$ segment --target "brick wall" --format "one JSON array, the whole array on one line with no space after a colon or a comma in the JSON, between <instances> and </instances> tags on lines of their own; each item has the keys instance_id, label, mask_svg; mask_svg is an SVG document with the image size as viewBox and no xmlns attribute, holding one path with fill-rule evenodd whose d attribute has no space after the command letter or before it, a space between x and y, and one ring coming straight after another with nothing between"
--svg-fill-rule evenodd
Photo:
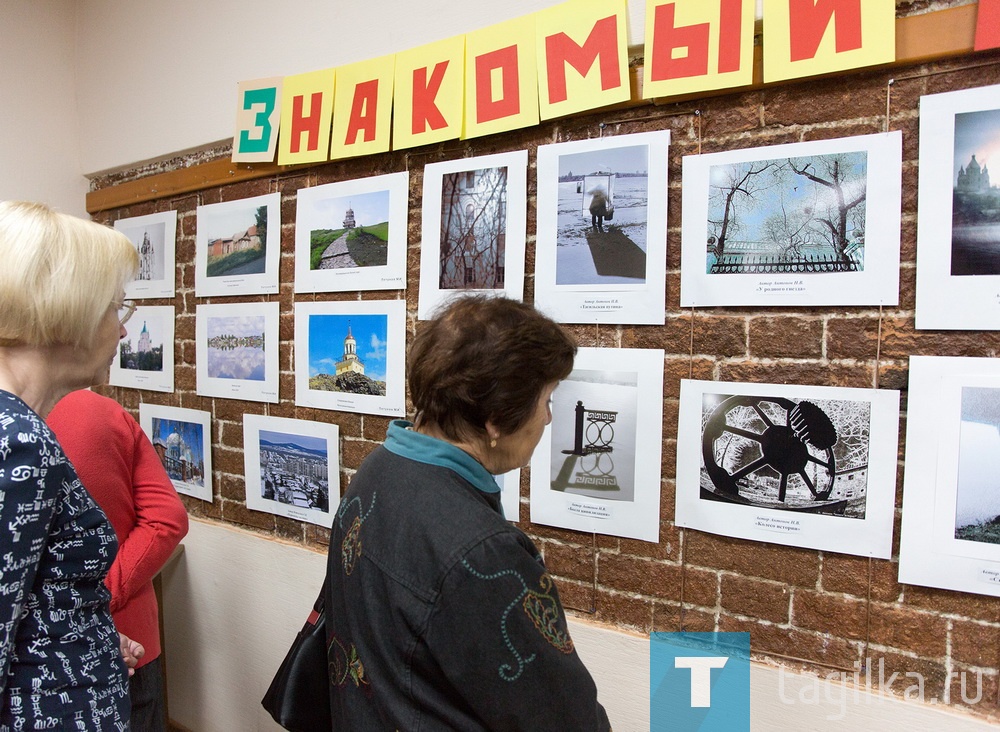
<instances>
[{"instance_id":1,"label":"brick wall","mask_svg":"<svg viewBox=\"0 0 1000 732\"><path fill-rule=\"evenodd\" d=\"M99 214L101 222L172 209L179 210L177 297L142 303L176 306L176 393L165 394L110 387L103 390L136 412L141 401L207 410L213 413L214 502L183 498L192 515L254 529L262 534L324 549L327 530L244 507L242 414L247 413L336 422L341 430L342 489L367 454L385 437L387 418L295 407L292 367L294 301L406 298L410 334L415 326L419 257L422 166L430 162L518 149L530 150L526 300L533 299L535 195L533 165L538 144L667 128L671 130L668 251L667 314L665 326L569 326L583 346L662 348L666 351L660 542L656 544L532 525L528 520L527 475L522 475L521 525L539 545L567 606L602 621L638 631L669 630L750 631L755 658L824 675L833 670L863 673L870 658L872 686L898 672L890 691L900 694L915 681L906 672L923 674L925 696L999 720L1000 599L898 584L896 560L876 560L727 538L674 527L673 510L679 382L683 378L901 389L905 413L908 356L912 354L994 356L1000 346L1000 332L917 332L913 324L915 267L919 97L924 94L1000 83L1000 51L942 62L793 83L675 104L647 105L554 122L504 135L334 163ZM720 308L685 310L679 307L681 156L773 144L882 132L887 129L903 131L903 197L900 307L896 308ZM301 187L403 170L410 170L408 289L404 292L335 293L294 296L293 256L296 190ZM264 298L194 298L195 206L277 191L282 192L281 294ZM281 302L280 403L276 405L199 397L195 393L195 307L198 302L257 301L265 299ZM956 671L983 672L983 699L971 707L962 702ZM900 444L895 547L897 552L904 446ZM145 175L190 163L176 159L137 172ZM96 188L114 184L128 175L95 181Z\"/></svg>"}]
</instances>

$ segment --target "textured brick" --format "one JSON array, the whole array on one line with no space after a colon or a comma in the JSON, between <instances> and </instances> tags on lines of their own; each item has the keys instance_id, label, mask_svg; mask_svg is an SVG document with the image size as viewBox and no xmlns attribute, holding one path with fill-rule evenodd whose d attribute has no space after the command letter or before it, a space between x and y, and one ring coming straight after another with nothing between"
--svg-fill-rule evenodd
<instances>
[{"instance_id":1,"label":"textured brick","mask_svg":"<svg viewBox=\"0 0 1000 732\"><path fill-rule=\"evenodd\" d=\"M933 658L944 657L946 650L947 620L935 614L913 610L908 608L890 606L873 603L869 623L869 639L872 644L887 646L924 657Z\"/></svg>"},{"instance_id":2,"label":"textured brick","mask_svg":"<svg viewBox=\"0 0 1000 732\"><path fill-rule=\"evenodd\" d=\"M681 568L679 564L637 558L625 555L600 554L598 560L598 577L601 585L609 588L626 592L659 597L676 597L679 592Z\"/></svg>"},{"instance_id":3,"label":"textured brick","mask_svg":"<svg viewBox=\"0 0 1000 732\"><path fill-rule=\"evenodd\" d=\"M593 551L588 548L561 544L553 542L544 542L540 548L543 553L546 567L549 573L556 577L573 579L584 583L593 584L595 575L595 559Z\"/></svg>"},{"instance_id":4,"label":"textured brick","mask_svg":"<svg viewBox=\"0 0 1000 732\"><path fill-rule=\"evenodd\" d=\"M776 623L787 623L789 619L789 604L790 592L787 585L757 580L727 573L721 575L721 598L720 603L723 610L732 614L744 615Z\"/></svg>"},{"instance_id":5,"label":"textured brick","mask_svg":"<svg viewBox=\"0 0 1000 732\"><path fill-rule=\"evenodd\" d=\"M951 636L951 656L955 661L969 665L997 669L1000 665L1000 628L994 625L957 619L952 621Z\"/></svg>"},{"instance_id":6,"label":"textured brick","mask_svg":"<svg viewBox=\"0 0 1000 732\"><path fill-rule=\"evenodd\" d=\"M787 316L785 317L754 317L749 319L748 338L750 356L757 358L818 358L822 357L823 325L821 320Z\"/></svg>"},{"instance_id":7,"label":"textured brick","mask_svg":"<svg viewBox=\"0 0 1000 732\"><path fill-rule=\"evenodd\" d=\"M814 587L818 581L819 571L819 560L816 552L784 546L760 543L708 534L690 530L685 532L685 562L689 565L727 570L746 576L763 578L801 587Z\"/></svg>"},{"instance_id":8,"label":"textured brick","mask_svg":"<svg viewBox=\"0 0 1000 732\"><path fill-rule=\"evenodd\" d=\"M792 624L799 628L826 633L849 639L865 639L867 613L865 602L830 594L804 590L796 590L792 603Z\"/></svg>"}]
</instances>

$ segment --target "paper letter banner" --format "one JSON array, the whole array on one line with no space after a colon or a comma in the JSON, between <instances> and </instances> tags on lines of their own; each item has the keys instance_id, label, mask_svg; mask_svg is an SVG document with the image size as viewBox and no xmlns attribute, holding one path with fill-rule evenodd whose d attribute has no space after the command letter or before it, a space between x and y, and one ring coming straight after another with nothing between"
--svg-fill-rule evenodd
<instances>
[{"instance_id":1,"label":"paper letter banner","mask_svg":"<svg viewBox=\"0 0 1000 732\"><path fill-rule=\"evenodd\" d=\"M977 22L975 35L974 48L977 51L1000 47L1000 0L979 0L977 11Z\"/></svg>"},{"instance_id":2,"label":"paper letter banner","mask_svg":"<svg viewBox=\"0 0 1000 732\"><path fill-rule=\"evenodd\" d=\"M462 130L464 74L465 36L458 36L396 54L394 102L393 149L402 149L459 138Z\"/></svg>"},{"instance_id":3,"label":"paper letter banner","mask_svg":"<svg viewBox=\"0 0 1000 732\"><path fill-rule=\"evenodd\" d=\"M763 21L764 25L763 66L764 82L773 82L893 62L895 58L895 0L764 0Z\"/></svg>"},{"instance_id":4,"label":"paper letter banner","mask_svg":"<svg viewBox=\"0 0 1000 732\"><path fill-rule=\"evenodd\" d=\"M626 0L574 0L539 12L535 15L536 25L539 100L540 118L545 120L630 100L627 53Z\"/></svg>"},{"instance_id":5,"label":"paper letter banner","mask_svg":"<svg viewBox=\"0 0 1000 732\"><path fill-rule=\"evenodd\" d=\"M233 141L232 162L273 162L277 145L283 77L274 77L238 83L238 106L236 128Z\"/></svg>"},{"instance_id":6,"label":"paper letter banner","mask_svg":"<svg viewBox=\"0 0 1000 732\"><path fill-rule=\"evenodd\" d=\"M463 138L470 138L538 125L538 104L534 15L528 15L466 35L465 108Z\"/></svg>"},{"instance_id":7,"label":"paper letter banner","mask_svg":"<svg viewBox=\"0 0 1000 732\"><path fill-rule=\"evenodd\" d=\"M642 96L646 99L747 85L752 84L754 19L755 3L751 0L678 0L674 2L646 0L645 59Z\"/></svg>"},{"instance_id":8,"label":"paper letter banner","mask_svg":"<svg viewBox=\"0 0 1000 732\"><path fill-rule=\"evenodd\" d=\"M328 157L334 94L335 68L285 77L282 103L278 163L283 165L326 161Z\"/></svg>"},{"instance_id":9,"label":"paper letter banner","mask_svg":"<svg viewBox=\"0 0 1000 732\"><path fill-rule=\"evenodd\" d=\"M357 63L337 68L330 159L336 159L384 152L390 150L390 136L393 89L394 55L389 55L376 59Z\"/></svg>"}]
</instances>

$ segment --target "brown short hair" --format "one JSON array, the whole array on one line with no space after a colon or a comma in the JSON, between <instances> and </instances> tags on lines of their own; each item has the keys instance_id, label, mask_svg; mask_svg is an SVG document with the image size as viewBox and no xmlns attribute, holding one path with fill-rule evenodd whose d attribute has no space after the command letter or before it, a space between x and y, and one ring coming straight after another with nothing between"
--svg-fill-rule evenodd
<instances>
[{"instance_id":1,"label":"brown short hair","mask_svg":"<svg viewBox=\"0 0 1000 732\"><path fill-rule=\"evenodd\" d=\"M545 386L565 378L571 372L576 349L575 341L562 327L530 306L504 297L466 296L453 301L419 329L408 353L408 383L418 419L437 425L448 438L457 440L481 435L488 420L506 435L515 432L530 417Z\"/></svg>"}]
</instances>

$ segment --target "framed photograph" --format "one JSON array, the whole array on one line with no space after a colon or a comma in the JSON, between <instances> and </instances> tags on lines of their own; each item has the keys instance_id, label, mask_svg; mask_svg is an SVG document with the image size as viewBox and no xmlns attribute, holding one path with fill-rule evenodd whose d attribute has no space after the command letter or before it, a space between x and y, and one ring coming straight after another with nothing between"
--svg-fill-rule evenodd
<instances>
[{"instance_id":1,"label":"framed photograph","mask_svg":"<svg viewBox=\"0 0 1000 732\"><path fill-rule=\"evenodd\" d=\"M334 410L400 417L405 415L405 300L386 301L324 302L299 302L295 304L295 377L297 405Z\"/></svg>"},{"instance_id":2,"label":"framed photograph","mask_svg":"<svg viewBox=\"0 0 1000 732\"><path fill-rule=\"evenodd\" d=\"M204 304L196 307L196 390L198 395L277 403L279 380L278 364L279 302L262 303Z\"/></svg>"},{"instance_id":3,"label":"framed photograph","mask_svg":"<svg viewBox=\"0 0 1000 732\"><path fill-rule=\"evenodd\" d=\"M551 407L552 417L531 460L530 516L533 523L655 542L659 541L659 503L660 497L663 370L664 351L657 349L579 348L572 373L553 392Z\"/></svg>"},{"instance_id":4,"label":"framed photograph","mask_svg":"<svg viewBox=\"0 0 1000 732\"><path fill-rule=\"evenodd\" d=\"M1000 597L1000 499L996 478L1000 465L1000 363L991 358L911 356L910 361L905 466L899 568L899 582Z\"/></svg>"},{"instance_id":5,"label":"framed photograph","mask_svg":"<svg viewBox=\"0 0 1000 732\"><path fill-rule=\"evenodd\" d=\"M422 205L422 234L418 318L427 319L442 305L452 298L471 291L499 295L521 300L523 295L526 219L526 193L527 151L505 153L425 165Z\"/></svg>"},{"instance_id":6,"label":"framed photograph","mask_svg":"<svg viewBox=\"0 0 1000 732\"><path fill-rule=\"evenodd\" d=\"M280 192L252 198L198 206L195 260L195 289L197 297L263 294L277 293L279 284L280 234Z\"/></svg>"},{"instance_id":7,"label":"framed photograph","mask_svg":"<svg viewBox=\"0 0 1000 732\"><path fill-rule=\"evenodd\" d=\"M535 286L535 305L558 321L570 323L661 324L665 322L665 281L667 205L667 164L670 134L667 130L538 146L538 193Z\"/></svg>"},{"instance_id":8,"label":"framed photograph","mask_svg":"<svg viewBox=\"0 0 1000 732\"><path fill-rule=\"evenodd\" d=\"M205 411L166 406L141 402L139 409L141 427L150 440L175 488L180 493L211 503L213 499L211 445L211 414Z\"/></svg>"},{"instance_id":9,"label":"framed photograph","mask_svg":"<svg viewBox=\"0 0 1000 732\"><path fill-rule=\"evenodd\" d=\"M675 525L727 536L842 553L883 558L891 556L898 438L899 398L898 391L793 385L729 383L682 379L678 428Z\"/></svg>"},{"instance_id":10,"label":"framed photograph","mask_svg":"<svg viewBox=\"0 0 1000 732\"><path fill-rule=\"evenodd\" d=\"M510 522L515 523L519 523L520 497L520 469L516 469L504 474L493 476L501 489L501 506L503 510L505 518Z\"/></svg>"},{"instance_id":11,"label":"framed photograph","mask_svg":"<svg viewBox=\"0 0 1000 732\"><path fill-rule=\"evenodd\" d=\"M1000 330L1000 189L990 177L990 170L1000 171L1000 85L922 96L920 102L920 134L915 328L923 329Z\"/></svg>"},{"instance_id":12,"label":"framed photograph","mask_svg":"<svg viewBox=\"0 0 1000 732\"><path fill-rule=\"evenodd\" d=\"M174 392L174 340L175 306L139 306L126 325L127 336L119 341L118 352L111 365L109 381L111 385L165 392Z\"/></svg>"},{"instance_id":13,"label":"framed photograph","mask_svg":"<svg viewBox=\"0 0 1000 732\"><path fill-rule=\"evenodd\" d=\"M898 305L899 275L902 134L898 132L789 144L683 157L683 211L680 303L682 307L754 306Z\"/></svg>"},{"instance_id":14,"label":"framed photograph","mask_svg":"<svg viewBox=\"0 0 1000 732\"><path fill-rule=\"evenodd\" d=\"M339 476L339 429L337 424L246 414L244 418L244 447L246 502L248 508L332 528L333 512L340 501Z\"/></svg>"},{"instance_id":15,"label":"framed photograph","mask_svg":"<svg viewBox=\"0 0 1000 732\"><path fill-rule=\"evenodd\" d=\"M295 292L316 292L405 289L406 283L408 172L333 183L297 190L295 258Z\"/></svg>"},{"instance_id":16,"label":"framed photograph","mask_svg":"<svg viewBox=\"0 0 1000 732\"><path fill-rule=\"evenodd\" d=\"M136 279L126 285L125 299L134 299L166 298L175 296L175 266L177 211L173 210L147 215L120 219L114 222L114 228L125 234L136 248L139 255L140 264Z\"/></svg>"}]
</instances>

